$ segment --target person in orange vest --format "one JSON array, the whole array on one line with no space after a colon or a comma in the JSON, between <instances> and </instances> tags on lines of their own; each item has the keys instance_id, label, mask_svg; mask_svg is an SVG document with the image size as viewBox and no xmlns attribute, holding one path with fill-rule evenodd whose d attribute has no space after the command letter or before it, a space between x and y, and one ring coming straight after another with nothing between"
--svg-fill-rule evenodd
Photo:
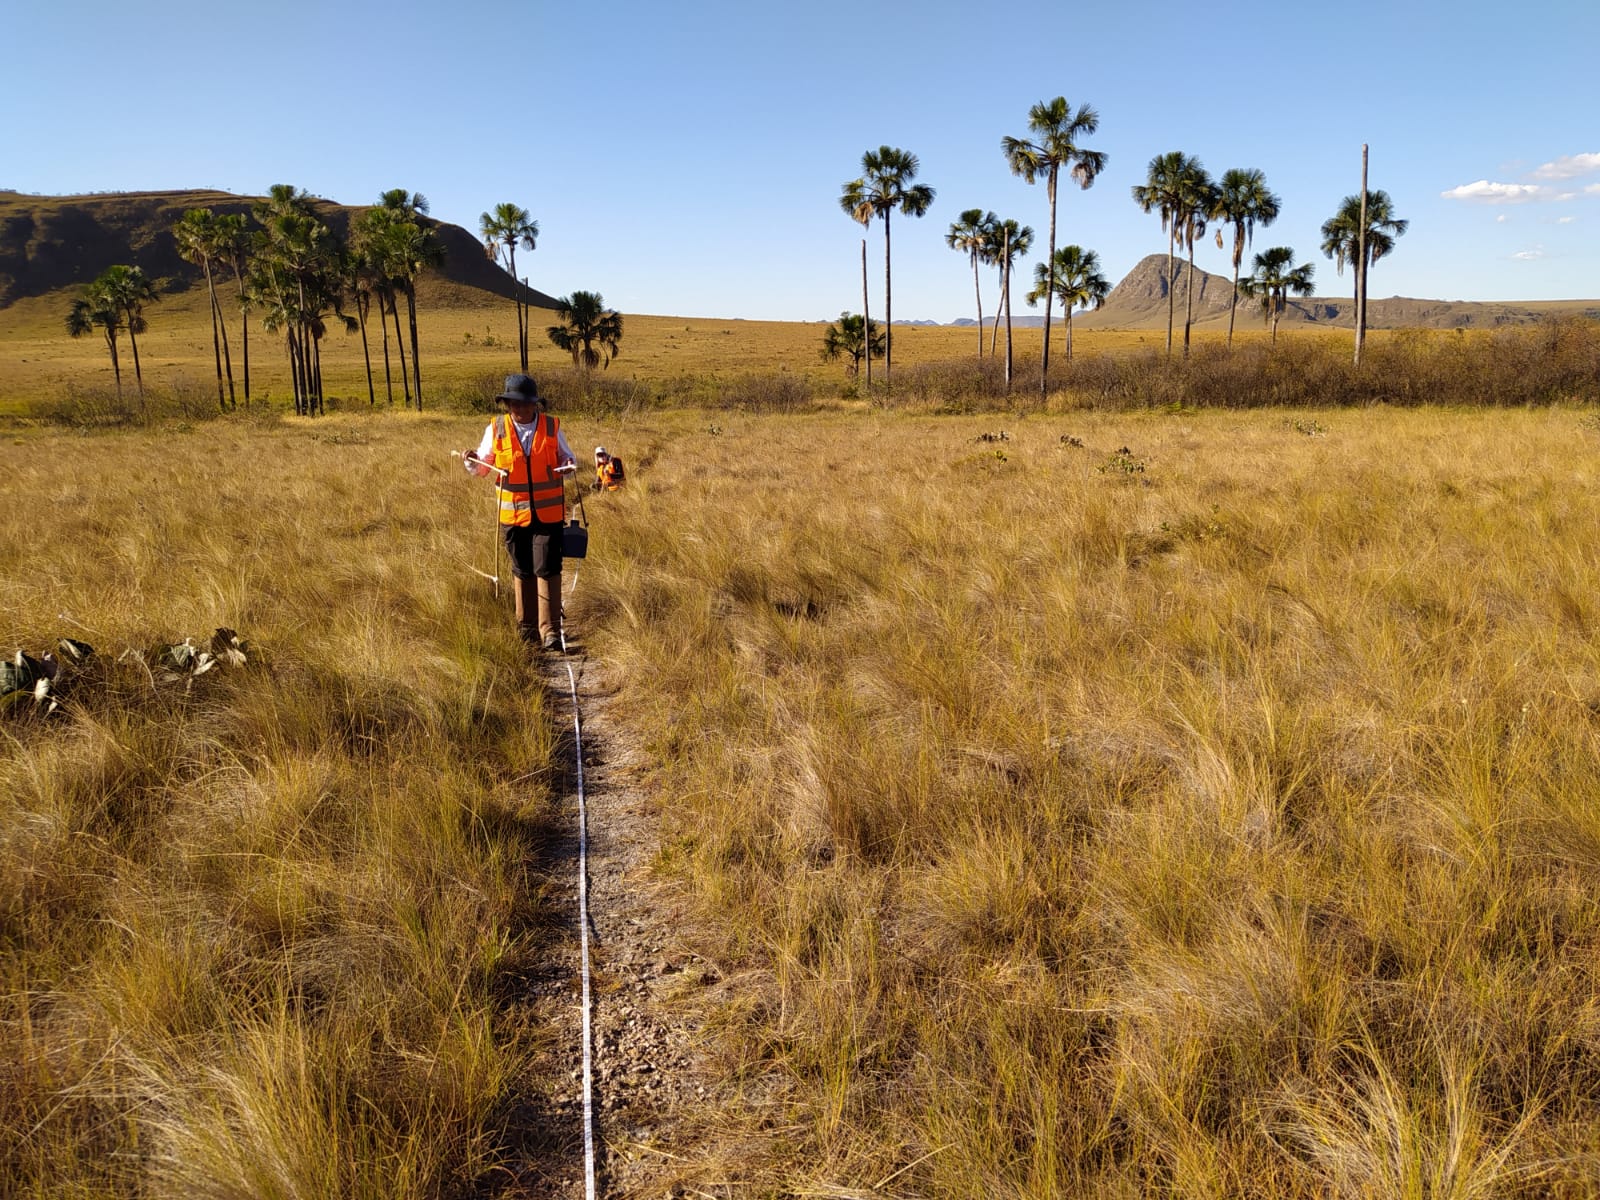
<instances>
[{"instance_id":1,"label":"person in orange vest","mask_svg":"<svg viewBox=\"0 0 1600 1200\"><path fill-rule=\"evenodd\" d=\"M607 490L612 491L620 489L626 479L622 460L609 454L603 446L596 446L595 451L595 491Z\"/></svg>"},{"instance_id":2,"label":"person in orange vest","mask_svg":"<svg viewBox=\"0 0 1600 1200\"><path fill-rule=\"evenodd\" d=\"M506 376L503 392L497 397L507 410L489 423L476 451L462 453L466 469L482 476L497 473L500 524L513 572L517 628L524 642L540 642L547 651L562 648L562 573L566 475L575 469L575 459L555 417L549 414L534 379L524 374Z\"/></svg>"}]
</instances>

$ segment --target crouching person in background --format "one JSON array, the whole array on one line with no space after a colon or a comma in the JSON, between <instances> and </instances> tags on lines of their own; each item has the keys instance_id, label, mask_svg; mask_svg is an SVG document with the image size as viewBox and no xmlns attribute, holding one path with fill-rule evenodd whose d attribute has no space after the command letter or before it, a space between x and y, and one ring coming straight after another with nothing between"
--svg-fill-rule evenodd
<instances>
[{"instance_id":1,"label":"crouching person in background","mask_svg":"<svg viewBox=\"0 0 1600 1200\"><path fill-rule=\"evenodd\" d=\"M603 446L596 446L595 451L595 479L594 488L596 492L604 490L612 491L619 490L625 481L625 470L622 460L618 457L609 454Z\"/></svg>"},{"instance_id":2,"label":"crouching person in background","mask_svg":"<svg viewBox=\"0 0 1600 1200\"><path fill-rule=\"evenodd\" d=\"M566 474L575 469L575 460L557 419L546 411L547 405L531 376L516 374L506 377L504 390L497 398L507 410L488 424L477 450L463 455L466 468L483 477L496 472L501 530L512 564L518 632L524 641L552 650L561 649L563 536Z\"/></svg>"}]
</instances>

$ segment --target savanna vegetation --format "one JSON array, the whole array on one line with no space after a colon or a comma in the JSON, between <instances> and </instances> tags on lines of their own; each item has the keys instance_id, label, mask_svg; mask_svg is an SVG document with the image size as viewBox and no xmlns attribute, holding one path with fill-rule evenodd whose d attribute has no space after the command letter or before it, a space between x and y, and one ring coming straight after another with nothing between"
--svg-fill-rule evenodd
<instances>
[{"instance_id":1,"label":"savanna vegetation","mask_svg":"<svg viewBox=\"0 0 1600 1200\"><path fill-rule=\"evenodd\" d=\"M661 878L694 895L702 920L681 933L724 977L713 1040L719 1086L661 1154L661 1185L716 1194L1442 1196L1595 1195L1600 1057L1588 967L1600 942L1597 734L1595 423L1578 408L1066 411L943 416L902 379L906 410L817 411L803 420L726 410L617 408L579 371L555 377L570 429L629 455L630 489L590 508L596 537L570 619L624 683L615 709L656 762ZM95 644L95 658L63 672L56 715L11 707L0 747L0 1176L7 1194L435 1196L527 1186L575 1133L564 1073L549 1070L551 1014L517 1007L518 977L564 949L545 881L555 720L473 566L485 508L443 454L478 418L378 414L296 426L268 417L71 440L39 430L0 447L7 530L0 624L29 649L68 635ZM222 625L244 636L247 662L194 677L155 649ZM1268 352L1219 345L1190 354L1192 370Z\"/></svg>"},{"instance_id":2,"label":"savanna vegetation","mask_svg":"<svg viewBox=\"0 0 1600 1200\"><path fill-rule=\"evenodd\" d=\"M693 1157L676 1169L685 1187L732 1179L751 1194L948 1196L1594 1196L1600 1046L1590 969L1600 940L1597 732L1595 421L1560 409L1499 413L1351 411L944 420L887 417L647 423L655 465L607 522L584 617L597 649L635 681L623 701L661 762L662 869L701 897L708 950L739 982L723 1019L731 1120L745 1122L738 1158Z\"/></svg>"},{"instance_id":3,"label":"savanna vegetation","mask_svg":"<svg viewBox=\"0 0 1600 1200\"><path fill-rule=\"evenodd\" d=\"M11 1197L429 1197L483 1193L510 1154L537 1167L541 1147L569 1135L550 1115L565 1075L537 1068L548 1028L518 1004L520 974L542 965L559 939L542 902L553 742L539 687L468 562L482 523L443 451L447 431L396 417L330 438L285 429L275 417L58 444L55 439L0 446L0 630L36 656L67 635L96 650L55 682L62 709L46 719L28 697L9 696L0 724L0 1194ZM244 638L246 661L196 674L184 638L204 649L223 623Z\"/></svg>"}]
</instances>

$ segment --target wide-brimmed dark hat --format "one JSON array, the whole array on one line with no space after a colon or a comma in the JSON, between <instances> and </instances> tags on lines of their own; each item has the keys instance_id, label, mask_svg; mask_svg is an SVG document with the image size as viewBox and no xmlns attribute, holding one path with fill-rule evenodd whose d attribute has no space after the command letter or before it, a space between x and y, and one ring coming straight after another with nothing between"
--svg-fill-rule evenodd
<instances>
[{"instance_id":1,"label":"wide-brimmed dark hat","mask_svg":"<svg viewBox=\"0 0 1600 1200\"><path fill-rule=\"evenodd\" d=\"M543 398L539 395L537 385L534 379L524 374L513 374L506 377L503 391L496 399L501 402L521 401L535 404L543 402Z\"/></svg>"}]
</instances>

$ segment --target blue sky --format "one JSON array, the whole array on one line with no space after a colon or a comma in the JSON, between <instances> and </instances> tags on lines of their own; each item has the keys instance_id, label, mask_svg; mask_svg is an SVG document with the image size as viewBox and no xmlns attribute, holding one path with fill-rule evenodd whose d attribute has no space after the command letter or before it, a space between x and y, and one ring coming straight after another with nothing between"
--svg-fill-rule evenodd
<instances>
[{"instance_id":1,"label":"blue sky","mask_svg":"<svg viewBox=\"0 0 1600 1200\"><path fill-rule=\"evenodd\" d=\"M397 185L427 194L435 216L476 230L478 214L504 200L522 204L542 227L537 250L517 260L536 286L554 294L593 289L624 313L814 320L860 309L860 228L841 213L837 197L867 149L887 144L914 152L937 199L925 218L894 220L894 317L946 321L973 314L972 274L943 236L962 209L981 206L1035 227L1042 252L1048 214L1044 188L1011 176L998 149L1002 135L1025 136L1028 107L1059 94L1100 111L1100 131L1086 143L1109 154L1108 167L1090 191L1063 186L1057 238L1096 250L1113 282L1165 243L1157 217L1139 212L1128 193L1155 154L1182 149L1212 170L1257 166L1284 201L1282 216L1254 246L1288 245L1314 265L1320 293L1344 294L1350 285L1318 251L1320 225L1359 184L1361 143L1371 144L1371 187L1387 189L1411 230L1373 271L1370 294L1449 299L1552 299L1600 297L1600 88L1593 63L1600 36L1598 0L1368 4L1359 35L1346 27L1353 5L1049 1L994 10L968 3L619 1L610 5L364 2L283 8L207 3L7 0L8 58L0 115L0 187L43 193L209 187L255 194L280 181L344 203L365 203ZM882 222L874 222L869 245L875 316L882 316ZM1229 257L1207 240L1196 265L1226 274Z\"/></svg>"}]
</instances>

